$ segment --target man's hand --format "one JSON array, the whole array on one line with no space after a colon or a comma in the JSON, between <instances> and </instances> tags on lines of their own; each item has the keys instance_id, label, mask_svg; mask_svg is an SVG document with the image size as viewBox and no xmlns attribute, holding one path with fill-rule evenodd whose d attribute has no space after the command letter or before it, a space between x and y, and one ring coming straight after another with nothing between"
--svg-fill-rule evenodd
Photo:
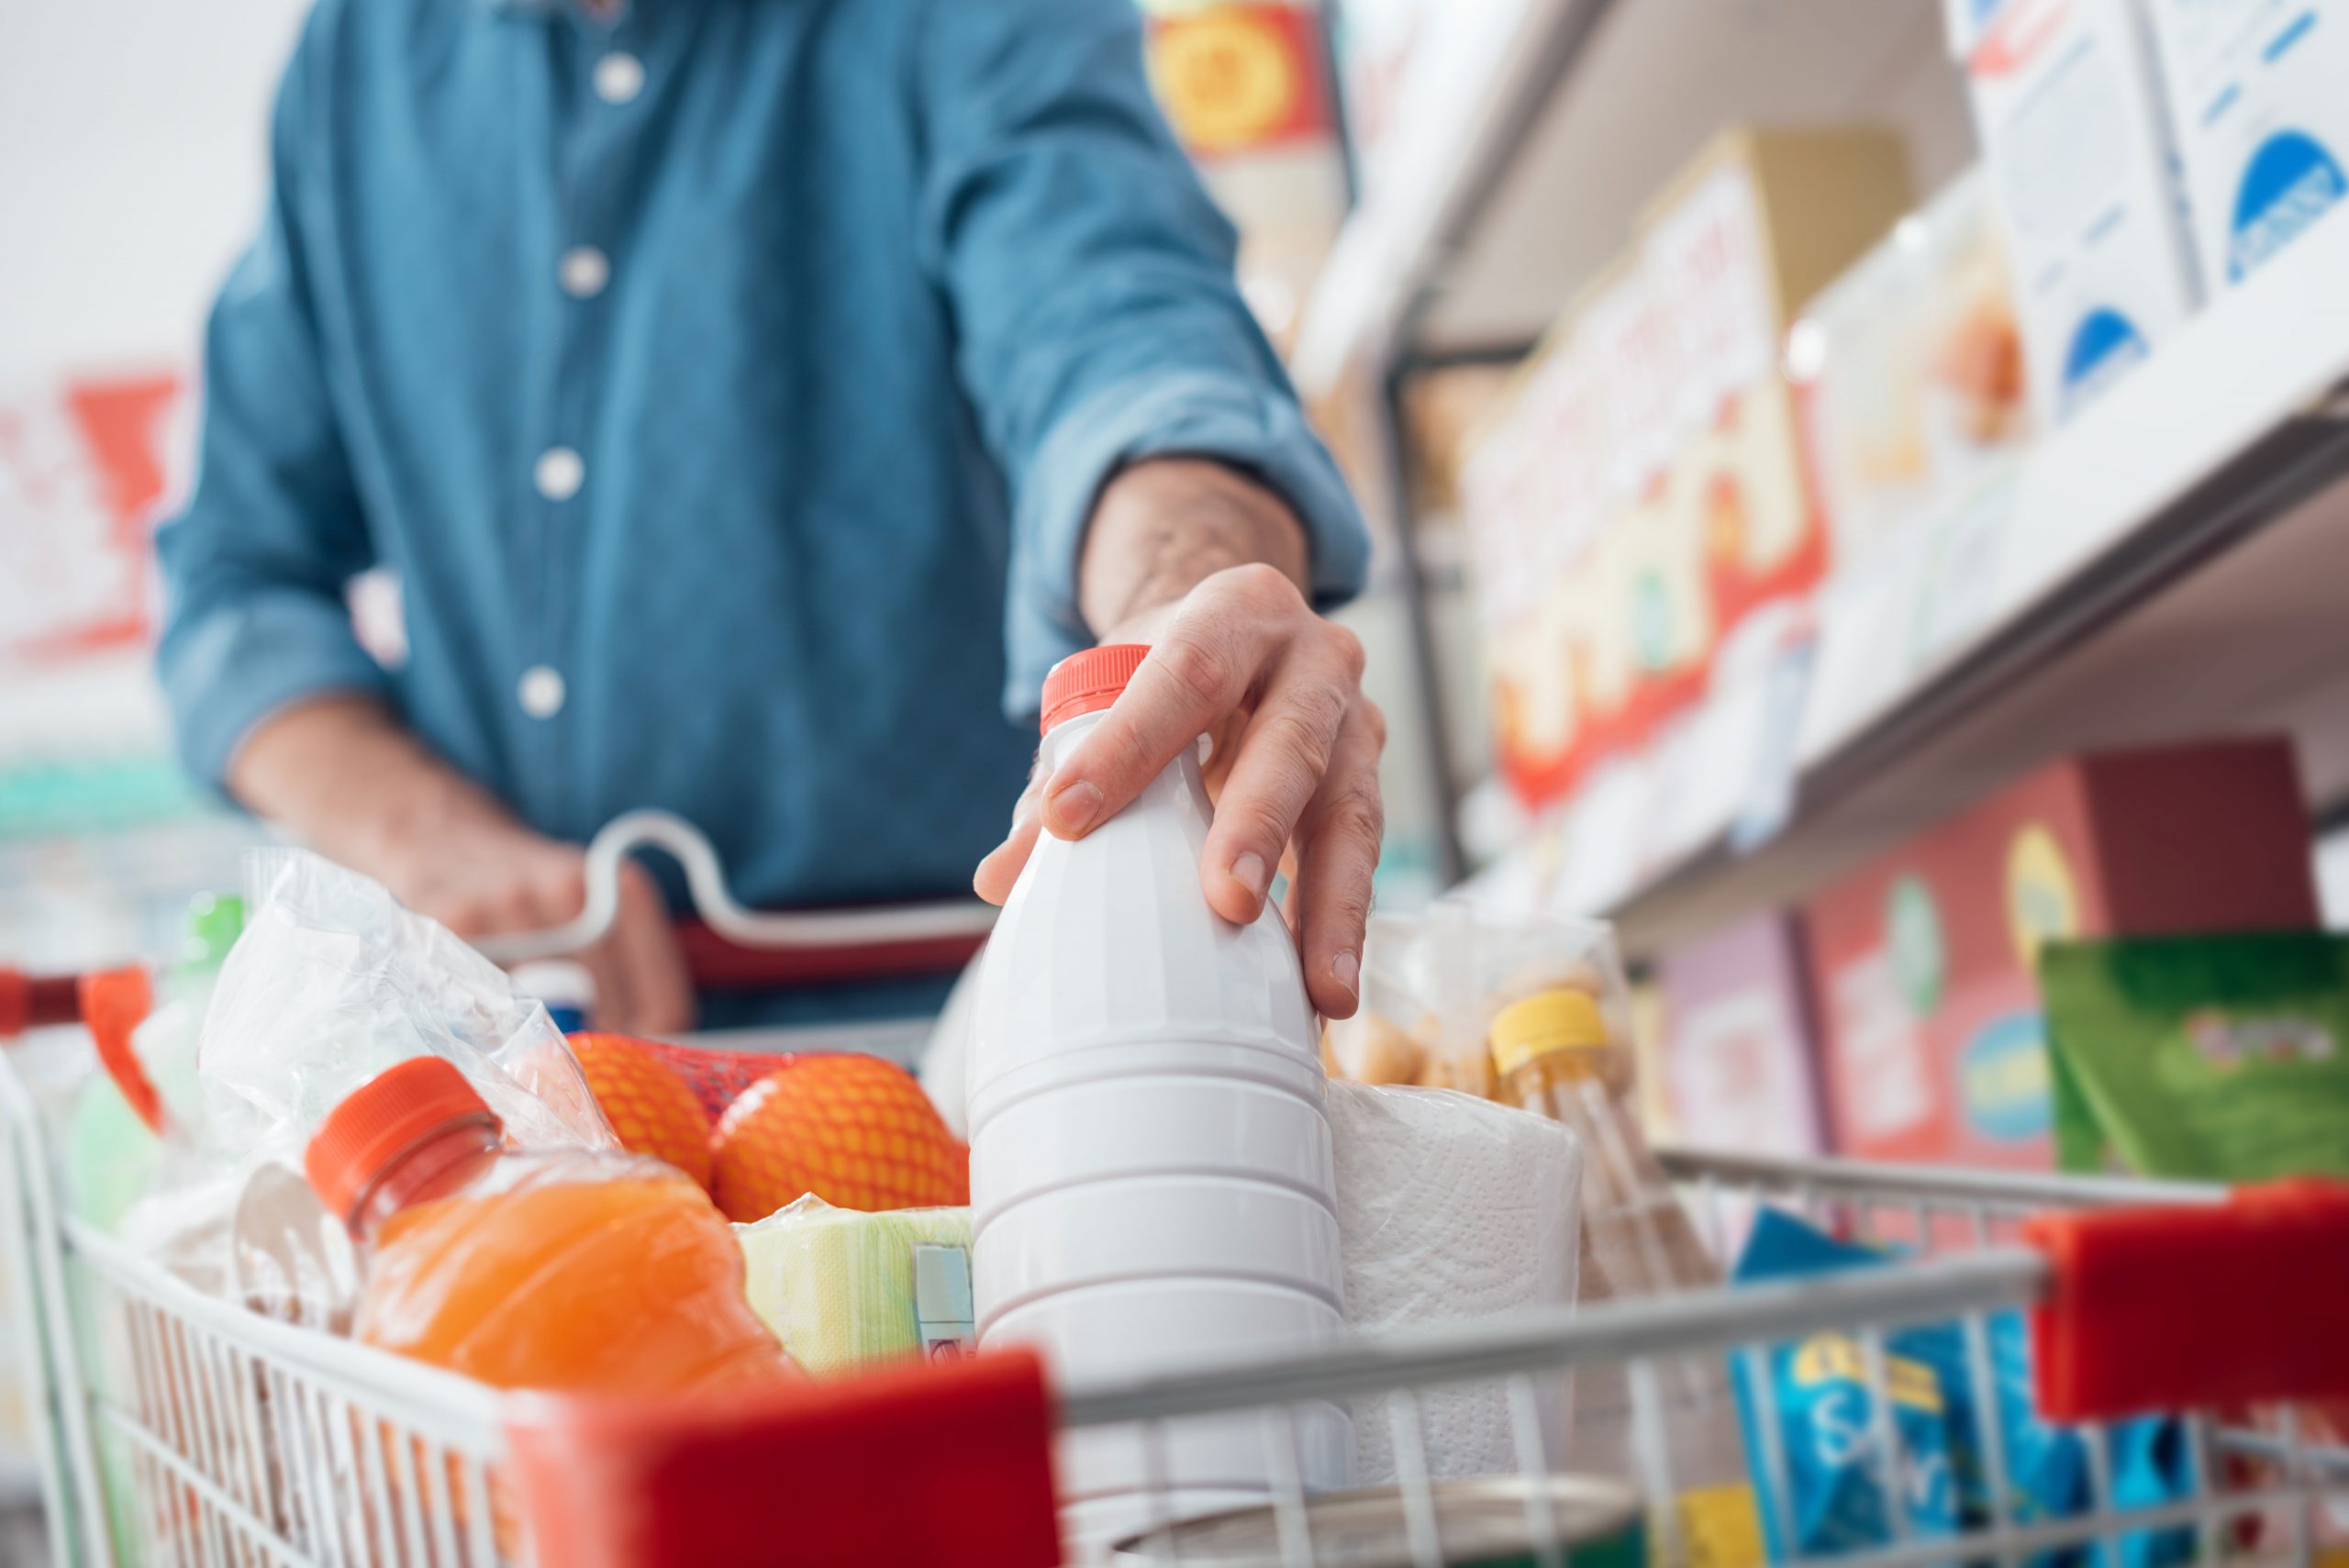
<instances>
[{"instance_id":1,"label":"man's hand","mask_svg":"<svg viewBox=\"0 0 2349 1568\"><path fill-rule=\"evenodd\" d=\"M442 837L429 849L393 857L377 874L407 906L430 917L468 940L507 933L550 929L577 917L585 905L584 850L508 824L463 828ZM612 924L601 940L569 956L585 968L595 985L592 1022L596 1028L639 1035L668 1035L692 1028L696 1005L685 965L657 884L640 863L622 862L618 900Z\"/></svg>"},{"instance_id":2,"label":"man's hand","mask_svg":"<svg viewBox=\"0 0 2349 1568\"><path fill-rule=\"evenodd\" d=\"M1275 497L1214 463L1169 459L1130 468L1104 492L1088 539L1079 585L1087 618L1105 642L1146 642L1154 649L1121 697L1052 776L1033 779L1018 806L1010 837L980 865L974 884L985 898L1004 900L1041 831L1075 840L1129 803L1165 765L1203 733L1214 738L1209 783L1221 782L1200 873L1209 906L1233 922L1253 919L1293 844L1291 915L1313 1004L1327 1017L1349 1017L1357 1007L1362 946L1384 822L1375 768L1385 741L1384 717L1359 688L1364 654L1354 634L1317 617L1304 596L1303 531Z\"/></svg>"},{"instance_id":3,"label":"man's hand","mask_svg":"<svg viewBox=\"0 0 2349 1568\"><path fill-rule=\"evenodd\" d=\"M551 929L578 917L585 903L584 849L535 834L476 785L458 775L369 698L334 694L295 706L267 719L240 748L228 770L231 792L256 813L283 823L319 852L384 883L405 904L469 940L502 933ZM642 1034L673 1034L693 1027L694 998L685 962L657 885L640 865L624 864L615 922L601 941L573 956L586 968L596 987L593 1021L599 1028Z\"/></svg>"}]
</instances>

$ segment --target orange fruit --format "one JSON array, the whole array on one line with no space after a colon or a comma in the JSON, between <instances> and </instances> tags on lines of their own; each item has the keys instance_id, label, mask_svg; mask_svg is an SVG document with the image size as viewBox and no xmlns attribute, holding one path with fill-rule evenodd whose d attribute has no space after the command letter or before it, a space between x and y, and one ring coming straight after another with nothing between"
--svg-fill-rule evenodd
<instances>
[{"instance_id":1,"label":"orange fruit","mask_svg":"<svg viewBox=\"0 0 2349 1568\"><path fill-rule=\"evenodd\" d=\"M590 1087L624 1149L666 1162L707 1189L713 1177L709 1122L702 1104L682 1077L644 1042L612 1032L581 1032L567 1037Z\"/></svg>"},{"instance_id":2,"label":"orange fruit","mask_svg":"<svg viewBox=\"0 0 2349 1568\"><path fill-rule=\"evenodd\" d=\"M889 1062L864 1054L808 1056L754 1083L729 1106L717 1125L712 1194L719 1207L737 1222L755 1222L810 1192L836 1207L868 1211L968 1203L968 1156L910 1074Z\"/></svg>"}]
</instances>

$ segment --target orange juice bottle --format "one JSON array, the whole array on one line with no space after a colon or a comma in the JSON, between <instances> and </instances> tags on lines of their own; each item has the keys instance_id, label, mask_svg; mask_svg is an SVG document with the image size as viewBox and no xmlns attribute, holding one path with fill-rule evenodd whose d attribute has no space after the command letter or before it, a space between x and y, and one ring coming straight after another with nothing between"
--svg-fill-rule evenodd
<instances>
[{"instance_id":1,"label":"orange juice bottle","mask_svg":"<svg viewBox=\"0 0 2349 1568\"><path fill-rule=\"evenodd\" d=\"M497 1118L454 1065L430 1055L395 1065L345 1098L327 1118L305 1153L310 1184L367 1253L355 1338L500 1387L642 1393L738 1387L797 1377L796 1369L745 1302L742 1259L729 1225L693 1180L662 1162L613 1151L506 1149Z\"/></svg>"}]
</instances>

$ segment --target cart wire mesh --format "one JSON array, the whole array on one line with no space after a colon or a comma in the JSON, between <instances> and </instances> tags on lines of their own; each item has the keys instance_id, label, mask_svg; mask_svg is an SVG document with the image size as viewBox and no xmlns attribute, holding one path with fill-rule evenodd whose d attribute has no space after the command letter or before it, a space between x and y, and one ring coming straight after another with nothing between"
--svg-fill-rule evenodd
<instances>
[{"instance_id":1,"label":"cart wire mesh","mask_svg":"<svg viewBox=\"0 0 2349 1568\"><path fill-rule=\"evenodd\" d=\"M2188 1476L2176 1494L2140 1507L2116 1500L2110 1430L2087 1427L2088 1506L2062 1518L2025 1518L1994 1420L1982 1423L1991 1514L1957 1535L1922 1533L1902 1503L1903 1436L1889 1414L1886 1334L1906 1324L1959 1323L1977 1408L1992 1409L1991 1317L2036 1301L2051 1283L2047 1257L2013 1242L2021 1219L2042 1209L2219 1200L2220 1189L1668 1152L1664 1158L1698 1224L1724 1252L1757 1202L1780 1206L1844 1235L1915 1249L1894 1267L1453 1325L1124 1383L1062 1389L1057 1418L1064 1433L1123 1428L1139 1442L1155 1496L1169 1497L1167 1452L1186 1418L1250 1419L1262 1434L1277 1534L1280 1565L1448 1568L1458 1561L1423 1418L1431 1392L1470 1384L1503 1389L1520 1477L1530 1484L1562 1467L1540 1415L1545 1383L1564 1373L1620 1367L1632 1396L1633 1474L1656 1561L1737 1568L1683 1526L1674 1446L1663 1435L1675 1366L1700 1357L1743 1362L1753 1395L1750 1477L1779 1520L1794 1517L1793 1482L1763 1360L1769 1346L1831 1331L1857 1343L1875 1413L1865 1448L1889 1505L1883 1543L1833 1561L1849 1568L1980 1562L2031 1568L2083 1562L2099 1547L2121 1568L2150 1530L2183 1530L2201 1562L2250 1557L2309 1565L2341 1534L2339 1507L2349 1498L2349 1452L2295 1409L2180 1413ZM33 1405L47 1417L46 1499L58 1563L475 1568L532 1562L526 1518L503 1484L504 1408L495 1390L344 1340L270 1321L206 1295L61 1213L33 1099L0 1057L0 1233L17 1321L31 1327ZM1333 1401L1390 1428L1401 1510L1397 1537L1373 1557L1334 1543L1302 1482L1297 1412ZM1575 1562L1575 1531L1543 1485L1520 1485L1529 1561ZM1170 1507L1132 1551L1141 1562L1186 1561Z\"/></svg>"}]
</instances>

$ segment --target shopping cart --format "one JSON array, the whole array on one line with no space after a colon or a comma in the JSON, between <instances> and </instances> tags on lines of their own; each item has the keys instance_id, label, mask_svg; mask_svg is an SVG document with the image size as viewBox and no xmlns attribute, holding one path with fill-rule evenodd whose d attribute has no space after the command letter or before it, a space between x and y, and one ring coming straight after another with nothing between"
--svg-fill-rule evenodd
<instances>
[{"instance_id":1,"label":"shopping cart","mask_svg":"<svg viewBox=\"0 0 2349 1568\"><path fill-rule=\"evenodd\" d=\"M1523 1520L1515 1560L1559 1567L1588 1562L1576 1496L1555 1484L1539 1413L1543 1382L1579 1369L1620 1366L1634 1398L1635 1485L1656 1560L1688 1562L1661 1391L1675 1362L1724 1356L1753 1373L1755 1484L1782 1520L1796 1506L1764 1357L1770 1345L1834 1332L1858 1345L1874 1414L1865 1449L1887 1496L1890 1527L1881 1546L1832 1559L1849 1568L1993 1562L2014 1568L2093 1561L2052 1554L2101 1544L2117 1565L2142 1531L2184 1529L2199 1558L2315 1562L2349 1506L2349 1449L2291 1398L2349 1396L2349 1201L2314 1184L2262 1192L1666 1151L1698 1223L1724 1237L1746 1203L1783 1205L1851 1237L1906 1241L1915 1254L1899 1263L1811 1279L1455 1325L1119 1384L1057 1388L1022 1354L876 1373L756 1405L630 1407L508 1395L349 1342L273 1323L195 1291L64 1211L32 1096L0 1054L0 1225L47 1439L46 1498L58 1562L488 1568L500 1563L888 1562L1040 1564L1055 1559L1048 1449L1058 1435L1125 1429L1163 1480L1173 1430L1188 1418L1254 1417L1274 1483L1270 1528L1251 1556L1159 1520L1130 1550L1141 1562L1459 1568L1464 1507L1489 1529L1496 1507ZM2088 1507L2065 1518L2024 1518L1995 1421L1982 1423L1991 1517L1956 1536L1920 1533L1900 1502L1903 1439L1890 1414L1887 1333L1905 1324L1959 1323L1977 1408L1995 1409L1992 1315L2031 1310L2044 1413L2083 1422L2090 1478ZM1506 1390L1519 1472L1459 1487L1431 1478L1420 1403L1427 1391L1464 1384ZM1328 1400L1390 1425L1398 1481L1392 1493L1337 1499L1305 1495L1295 1411ZM2138 1507L2117 1501L2107 1418L2148 1407L2175 1413L2189 1460L2175 1495Z\"/></svg>"}]
</instances>

